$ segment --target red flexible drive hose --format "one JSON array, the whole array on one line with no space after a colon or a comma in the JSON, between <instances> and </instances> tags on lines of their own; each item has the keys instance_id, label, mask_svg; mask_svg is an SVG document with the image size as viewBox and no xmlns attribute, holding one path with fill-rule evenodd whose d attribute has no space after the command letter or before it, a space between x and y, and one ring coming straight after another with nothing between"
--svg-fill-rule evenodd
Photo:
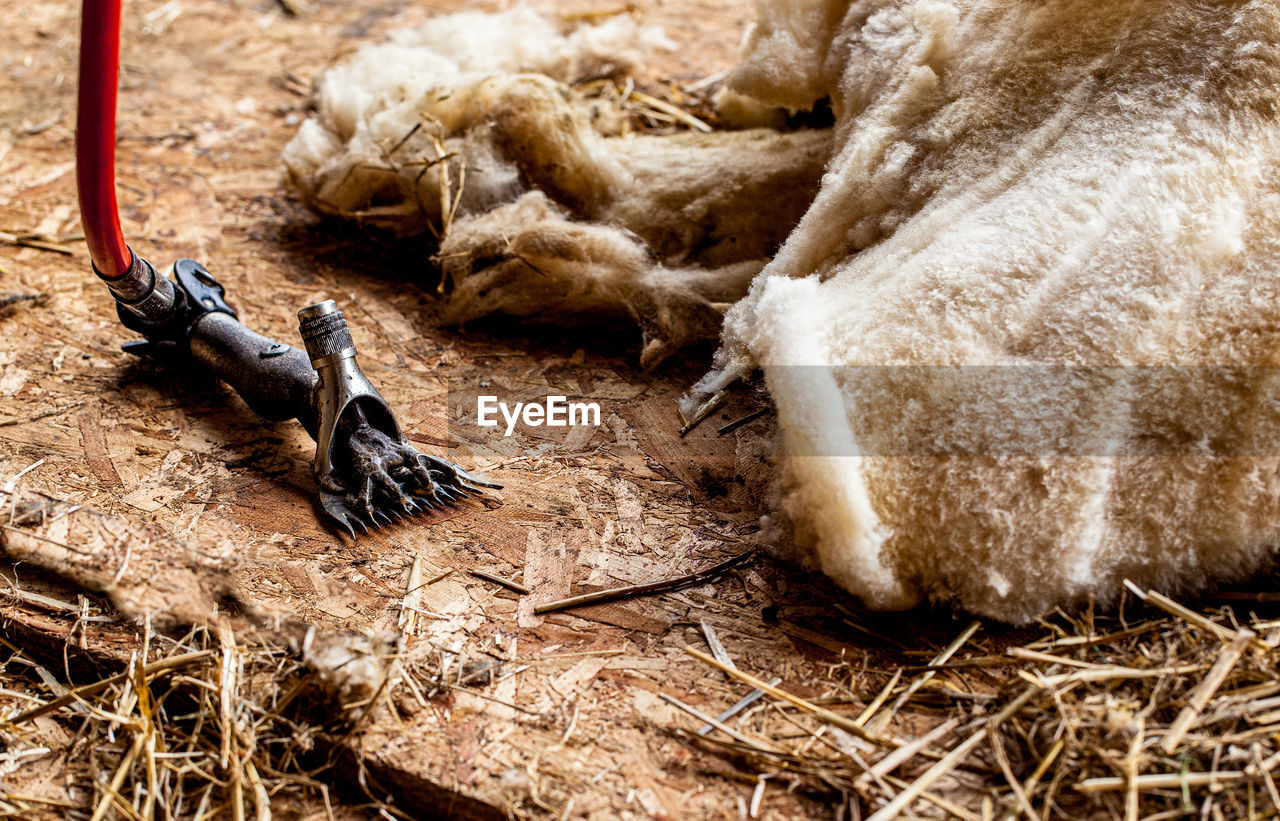
<instances>
[{"instance_id":1,"label":"red flexible drive hose","mask_svg":"<svg viewBox=\"0 0 1280 821\"><path fill-rule=\"evenodd\" d=\"M120 224L115 187L115 140L117 93L121 29L121 0L83 0L76 133L76 176L82 223L91 258L100 276L109 280L125 275L132 263L132 254L125 242Z\"/></svg>"}]
</instances>

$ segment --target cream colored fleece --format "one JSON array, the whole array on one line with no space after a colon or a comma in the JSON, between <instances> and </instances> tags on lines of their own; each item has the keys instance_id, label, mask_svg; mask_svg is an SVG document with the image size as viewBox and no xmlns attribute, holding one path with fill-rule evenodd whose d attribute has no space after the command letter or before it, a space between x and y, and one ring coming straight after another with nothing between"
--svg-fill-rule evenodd
<instances>
[{"instance_id":1,"label":"cream colored fleece","mask_svg":"<svg viewBox=\"0 0 1280 821\"><path fill-rule=\"evenodd\" d=\"M1001 619L1020 622L1091 595L1112 602L1124 578L1175 593L1247 576L1272 563L1280 536L1280 407L1275 367L1280 324L1280 145L1276 106L1280 78L1280 16L1273 2L886 2L852 2L825 53L811 47L793 69L776 57L794 19L808 31L814 18L794 11L814 4L775 4L771 34L758 36L736 80L740 91L766 96L791 88L832 95L838 144L820 192L795 231L728 317L717 369L700 387L703 393L754 367L763 367L780 419L781 510L823 569L873 607L898 608L930 597ZM806 99L774 97L779 103L803 108Z\"/></svg>"}]
</instances>

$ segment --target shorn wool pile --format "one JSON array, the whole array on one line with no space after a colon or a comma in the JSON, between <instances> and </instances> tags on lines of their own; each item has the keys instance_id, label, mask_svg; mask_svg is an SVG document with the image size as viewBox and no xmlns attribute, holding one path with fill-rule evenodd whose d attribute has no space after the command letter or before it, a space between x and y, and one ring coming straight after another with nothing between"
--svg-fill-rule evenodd
<instances>
[{"instance_id":1,"label":"shorn wool pile","mask_svg":"<svg viewBox=\"0 0 1280 821\"><path fill-rule=\"evenodd\" d=\"M609 114L564 83L637 63L662 37L622 18L565 36L526 10L440 18L327 73L314 114L284 154L292 180L313 207L403 233L437 232L455 320L495 313L551 319L630 313L643 329L642 361L653 365L690 340L721 334L713 369L688 397L686 412L739 378L760 370L778 411L776 533L872 608L906 608L929 598L1013 623L1093 597L1114 601L1125 578L1173 593L1248 576L1271 564L1280 538L1280 404L1273 364L1280 349L1280 121L1280 5L1270 2L1114 1L766 0L721 102L744 125L829 105L835 125L821 130L753 128L683 136L623 136Z\"/></svg>"}]
</instances>

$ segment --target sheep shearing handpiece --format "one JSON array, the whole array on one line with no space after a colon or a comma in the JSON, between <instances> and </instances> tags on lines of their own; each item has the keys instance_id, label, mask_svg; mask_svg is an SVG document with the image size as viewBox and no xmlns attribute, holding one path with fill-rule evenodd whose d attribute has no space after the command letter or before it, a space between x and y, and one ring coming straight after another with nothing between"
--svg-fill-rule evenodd
<instances>
[{"instance_id":1,"label":"sheep shearing handpiece","mask_svg":"<svg viewBox=\"0 0 1280 821\"><path fill-rule=\"evenodd\" d=\"M305 351L272 340L245 327L224 299L225 289L199 264L186 258L175 263L173 281L159 275L150 264L136 255L127 275L109 282L123 324L148 338L125 346L126 351L163 360L196 362L232 386L255 412L269 420L298 419L318 444L313 464L322 509L354 538L357 526L363 531L500 486L478 479L451 462L421 453L405 438L390 408L356 363L356 349L342 312L331 299L302 309L298 314Z\"/></svg>"}]
</instances>

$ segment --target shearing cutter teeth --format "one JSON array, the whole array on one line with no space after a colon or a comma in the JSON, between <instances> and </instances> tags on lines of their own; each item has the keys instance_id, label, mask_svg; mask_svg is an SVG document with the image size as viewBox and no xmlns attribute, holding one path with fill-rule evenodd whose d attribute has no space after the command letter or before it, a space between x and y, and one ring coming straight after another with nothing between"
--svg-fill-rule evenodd
<instances>
[{"instance_id":1,"label":"shearing cutter teeth","mask_svg":"<svg viewBox=\"0 0 1280 821\"><path fill-rule=\"evenodd\" d=\"M299 311L300 333L318 378L314 388L314 404L318 410L314 471L320 488L321 508L354 538L356 525L364 531L405 519L412 514L446 505L500 486L478 478L446 460L420 453L405 437L387 403L358 367L354 344L341 311L331 299Z\"/></svg>"}]
</instances>

